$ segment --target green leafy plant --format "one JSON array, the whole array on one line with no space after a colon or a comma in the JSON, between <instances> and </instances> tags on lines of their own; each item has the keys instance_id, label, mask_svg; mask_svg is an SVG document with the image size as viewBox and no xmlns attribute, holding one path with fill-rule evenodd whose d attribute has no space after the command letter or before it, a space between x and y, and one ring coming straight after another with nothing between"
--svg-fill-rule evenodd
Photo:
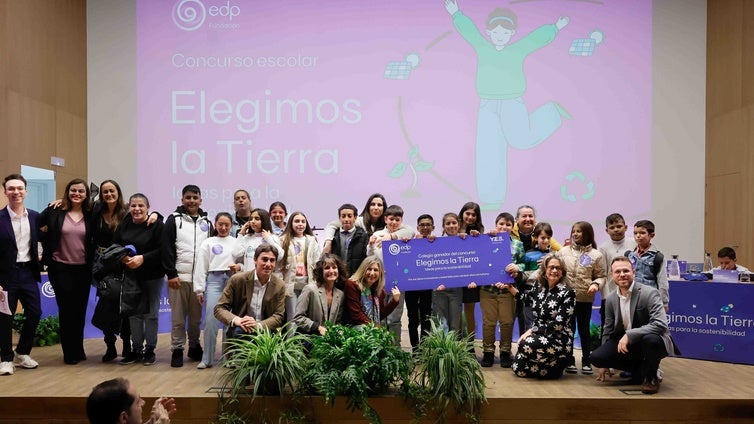
<instances>
[{"instance_id":1,"label":"green leafy plant","mask_svg":"<svg viewBox=\"0 0 754 424\"><path fill-rule=\"evenodd\" d=\"M304 374L306 361L303 346L303 336L295 333L295 329L289 328L285 331L271 331L266 328L255 333L229 339L226 353L225 370L221 378L223 388L229 391L232 399L250 392L252 399L259 395L282 394L286 386L292 390L297 387L298 378Z\"/></svg>"},{"instance_id":2,"label":"green leafy plant","mask_svg":"<svg viewBox=\"0 0 754 424\"><path fill-rule=\"evenodd\" d=\"M484 376L475 356L468 351L474 346L471 338L459 338L455 331L446 332L437 321L432 320L430 332L423 337L413 357L414 370L412 375L411 396L415 398L416 418L422 418L429 409L438 414L438 421L444 421L445 415L449 407L454 407L458 413L463 413L470 422L478 422L479 408L486 401Z\"/></svg>"},{"instance_id":3,"label":"green leafy plant","mask_svg":"<svg viewBox=\"0 0 754 424\"><path fill-rule=\"evenodd\" d=\"M305 381L309 388L323 395L326 402L333 404L337 395L346 395L349 410L362 409L365 418L374 423L382 422L379 415L368 403L368 395L382 393L393 387L400 385L405 391L408 382L410 355L394 345L392 334L387 330L370 324L360 329L328 324L328 330L325 335L314 340Z\"/></svg>"},{"instance_id":4,"label":"green leafy plant","mask_svg":"<svg viewBox=\"0 0 754 424\"><path fill-rule=\"evenodd\" d=\"M34 341L34 346L50 346L60 342L59 329L59 318L55 315L51 315L40 320L36 330ZM13 318L12 326L15 331L19 333L26 319L23 313L16 313Z\"/></svg>"},{"instance_id":5,"label":"green leafy plant","mask_svg":"<svg viewBox=\"0 0 754 424\"><path fill-rule=\"evenodd\" d=\"M601 326L594 323L590 323L590 345L592 352L601 345Z\"/></svg>"}]
</instances>

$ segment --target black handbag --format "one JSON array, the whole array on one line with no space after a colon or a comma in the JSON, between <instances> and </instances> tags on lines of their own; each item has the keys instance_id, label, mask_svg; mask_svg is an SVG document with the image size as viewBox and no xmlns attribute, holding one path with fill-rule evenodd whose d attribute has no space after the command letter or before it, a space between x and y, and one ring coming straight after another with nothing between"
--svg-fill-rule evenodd
<instances>
[{"instance_id":1,"label":"black handbag","mask_svg":"<svg viewBox=\"0 0 754 424\"><path fill-rule=\"evenodd\" d=\"M100 281L96 282L97 296L110 302L117 302L120 298L124 277L124 272L119 273L112 273L107 275L102 279Z\"/></svg>"}]
</instances>

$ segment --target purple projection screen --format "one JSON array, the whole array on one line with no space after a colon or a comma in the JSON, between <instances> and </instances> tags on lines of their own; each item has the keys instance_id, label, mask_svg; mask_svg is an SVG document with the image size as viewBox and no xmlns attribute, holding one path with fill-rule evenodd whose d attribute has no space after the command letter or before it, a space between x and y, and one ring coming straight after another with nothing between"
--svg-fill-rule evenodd
<instances>
[{"instance_id":1,"label":"purple projection screen","mask_svg":"<svg viewBox=\"0 0 754 424\"><path fill-rule=\"evenodd\" d=\"M180 203L180 189L186 184L197 184L203 189L204 209L211 213L232 209L232 191L241 187L251 192L253 206L266 208L277 199L308 215L310 223L320 227L337 216L337 206L348 201L361 209L370 193L379 192L405 209L407 224L421 213L432 213L438 221L443 212L457 212L465 201L479 202L491 217L525 203L535 205L541 219L566 226L577 220L599 221L616 210L628 217L647 215L651 209L652 1L459 1L452 17L442 0L359 2L331 1L137 0L138 188L150 197L153 209L166 213Z\"/></svg>"}]
</instances>

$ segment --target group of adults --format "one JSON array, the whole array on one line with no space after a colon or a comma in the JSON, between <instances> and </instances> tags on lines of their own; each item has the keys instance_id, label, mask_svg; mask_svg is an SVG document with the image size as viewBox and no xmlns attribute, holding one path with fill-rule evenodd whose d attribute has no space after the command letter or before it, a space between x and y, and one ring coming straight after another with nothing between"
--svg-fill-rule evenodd
<instances>
[{"instance_id":1,"label":"group of adults","mask_svg":"<svg viewBox=\"0 0 754 424\"><path fill-rule=\"evenodd\" d=\"M83 345L84 320L91 279L91 263L102 259L114 245L125 249L116 264L142 288L142 305L126 319L120 320L113 304L102 307L106 351L103 362L116 358L115 335L124 339L121 364L154 364L160 294L167 274L173 312L171 340L172 366L182 366L183 345L189 343L189 357L199 362L197 369L212 367L217 333L205 330L205 352L200 349L198 323L190 304L203 305L207 322L215 319L226 326L228 337L265 328L276 329L289 322L303 333L324 334L327 322L359 326L375 323L399 331L404 304L409 313L410 340L414 347L428 327L429 314L437 315L448 329L460 332L461 303L478 303L481 285L483 315L491 294L507 303L526 305L515 309L523 329L515 358L501 339L501 366L506 352L515 373L521 377L558 378L573 362L573 326L582 298L592 299L595 292L604 286L605 274L586 247L594 244L593 230L583 222L573 226L570 245L563 248L550 237L546 254L537 259L534 273L526 274L518 265L506 269L512 276L529 275L526 284L470 283L459 297L439 284L436 290L402 293L396 286L387 291L380 246L383 241L419 237L433 238L434 220L425 213L418 221L419 233L402 222L403 210L378 194L370 196L361 214L349 203L338 208L338 220L328 225L322 251L303 212L288 214L285 205L278 202L267 209L252 209L248 193L239 189L234 196L235 214L220 213L212 224L201 209L201 194L198 186L185 186L181 205L164 222L160 215L150 214L147 196L134 194L125 205L119 185L110 179L101 184L99 199L92 204L88 184L79 178L68 182L63 199L40 214L25 208L26 181L20 174L6 176L3 186L9 203L0 213L1 280L12 311L20 300L26 317L15 353L10 340L10 316L0 316L1 375L12 375L16 367L35 368L39 365L28 355L40 313L38 283L42 266L46 264L59 308L61 345L65 364L87 360ZM633 283L633 266L622 256L611 261L611 275L619 290L607 297L602 347L585 359L600 367L629 370L633 379L653 380L661 358L673 353L666 343L651 356L644 339L668 340L664 307L656 289ZM515 215L501 214L493 232L509 232L514 248L529 251L536 248L534 207L522 206ZM475 236L484 233L479 205L469 202L457 213L444 214L442 224L444 236ZM488 341L490 321L484 317L483 364L495 340ZM511 325L498 317L491 321L493 337L496 323ZM473 313L465 317L473 334ZM42 241L43 255L39 256L36 241ZM571 282L577 278L586 279L586 286ZM184 264L203 264L186 269ZM613 356L603 354L608 348Z\"/></svg>"}]
</instances>

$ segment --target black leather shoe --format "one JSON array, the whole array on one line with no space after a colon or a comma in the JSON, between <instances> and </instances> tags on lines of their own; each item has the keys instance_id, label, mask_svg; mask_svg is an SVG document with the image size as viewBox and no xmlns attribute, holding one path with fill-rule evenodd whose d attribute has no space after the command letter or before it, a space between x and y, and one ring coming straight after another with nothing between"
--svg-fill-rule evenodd
<instances>
[{"instance_id":1,"label":"black leather shoe","mask_svg":"<svg viewBox=\"0 0 754 424\"><path fill-rule=\"evenodd\" d=\"M641 389L642 393L647 394L655 394L659 391L660 385L659 380L655 377L651 378L646 378L643 383Z\"/></svg>"},{"instance_id":2,"label":"black leather shoe","mask_svg":"<svg viewBox=\"0 0 754 424\"><path fill-rule=\"evenodd\" d=\"M494 352L483 352L483 356L481 360L481 366L484 367L490 367L493 365L494 361Z\"/></svg>"},{"instance_id":3,"label":"black leather shoe","mask_svg":"<svg viewBox=\"0 0 754 424\"><path fill-rule=\"evenodd\" d=\"M109 362L113 360L118 356L116 347L115 347L114 343L112 344L107 346L107 348L106 352L103 356L102 358L102 362Z\"/></svg>"},{"instance_id":4,"label":"black leather shoe","mask_svg":"<svg viewBox=\"0 0 754 424\"><path fill-rule=\"evenodd\" d=\"M182 367L184 363L183 360L183 349L176 349L172 351L171 363L171 367Z\"/></svg>"},{"instance_id":5,"label":"black leather shoe","mask_svg":"<svg viewBox=\"0 0 754 424\"><path fill-rule=\"evenodd\" d=\"M507 352L504 351L500 352L500 366L504 368L509 368L511 367L513 363L513 359L510 352Z\"/></svg>"},{"instance_id":6,"label":"black leather shoe","mask_svg":"<svg viewBox=\"0 0 754 424\"><path fill-rule=\"evenodd\" d=\"M201 346L197 345L198 346L189 347L187 355L189 358L195 361L201 361L201 360L203 356L203 350Z\"/></svg>"}]
</instances>

